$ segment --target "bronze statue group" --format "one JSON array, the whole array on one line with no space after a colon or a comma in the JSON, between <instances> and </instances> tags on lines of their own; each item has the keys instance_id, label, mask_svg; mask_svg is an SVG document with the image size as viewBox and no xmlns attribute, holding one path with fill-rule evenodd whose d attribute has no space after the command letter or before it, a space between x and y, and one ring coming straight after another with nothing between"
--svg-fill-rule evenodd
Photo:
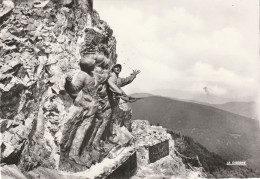
<instances>
[{"instance_id":1,"label":"bronze statue group","mask_svg":"<svg viewBox=\"0 0 260 179\"><path fill-rule=\"evenodd\" d=\"M140 72L139 70L133 70L133 73L129 77L123 78L118 77L123 67L119 64L111 65L110 60L103 55L99 54L89 54L84 56L79 62L80 70L72 75L69 74L66 78L65 88L67 92L73 100L74 106L71 108L62 132L62 138L60 146L61 148L61 152L79 163L81 160L80 154L84 147L89 149L102 150L102 146L101 137L104 137L103 141L107 141L116 144L118 148L130 141L119 141L122 140L130 140L131 136L126 132L119 131L120 126L125 126L125 128L129 129L130 122L126 120L122 120L119 115L120 111L120 98L124 103L129 102L133 102L137 99L129 96L120 88L132 82ZM118 138L117 133L124 135L123 139Z\"/></svg>"}]
</instances>

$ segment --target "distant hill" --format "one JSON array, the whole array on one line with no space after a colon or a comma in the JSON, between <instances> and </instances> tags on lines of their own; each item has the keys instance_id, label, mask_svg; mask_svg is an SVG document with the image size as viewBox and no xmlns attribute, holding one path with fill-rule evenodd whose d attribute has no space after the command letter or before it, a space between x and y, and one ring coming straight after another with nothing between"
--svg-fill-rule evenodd
<instances>
[{"instance_id":1,"label":"distant hill","mask_svg":"<svg viewBox=\"0 0 260 179\"><path fill-rule=\"evenodd\" d=\"M158 89L151 91L150 94L161 96L173 98L178 99L189 100L193 100L191 99L197 98L195 97L199 95L198 94L189 92L184 90L168 89Z\"/></svg>"},{"instance_id":2,"label":"distant hill","mask_svg":"<svg viewBox=\"0 0 260 179\"><path fill-rule=\"evenodd\" d=\"M219 104L211 105L219 109L221 109L227 111L247 117L255 119L257 118L256 109L256 103L252 101L250 102L230 102L222 104Z\"/></svg>"},{"instance_id":3,"label":"distant hill","mask_svg":"<svg viewBox=\"0 0 260 179\"><path fill-rule=\"evenodd\" d=\"M257 117L255 97L251 96L252 97L232 98L225 98L220 96L208 95L204 94L192 93L191 92L172 89L160 89L162 90L156 89L158 90L153 90L149 95L151 96L152 94L169 98L174 99L190 102L198 103L210 106L227 111L233 113L250 118L256 119ZM134 93L137 95L140 93ZM141 93L144 94L146 93Z\"/></svg>"},{"instance_id":4,"label":"distant hill","mask_svg":"<svg viewBox=\"0 0 260 179\"><path fill-rule=\"evenodd\" d=\"M182 134L190 136L211 151L216 153L228 160L247 160L249 166L260 166L260 160L255 156L260 156L260 132L259 121L245 117L212 107L196 103L186 102L158 96L150 96L131 104L130 104L133 110L133 119L141 119L150 121L153 124L159 124L171 130L181 132Z\"/></svg>"},{"instance_id":5,"label":"distant hill","mask_svg":"<svg viewBox=\"0 0 260 179\"><path fill-rule=\"evenodd\" d=\"M188 101L193 101L202 103L217 104L221 104L231 102L242 102L246 101L246 102L255 100L255 96L240 97L222 96L214 95L213 93L211 94L202 93L186 91L185 90L167 89L157 89L150 92L148 93L155 95L167 97L177 99Z\"/></svg>"},{"instance_id":6,"label":"distant hill","mask_svg":"<svg viewBox=\"0 0 260 179\"><path fill-rule=\"evenodd\" d=\"M151 96L154 96L152 94L146 93L136 93L129 95L132 97L139 98L143 98Z\"/></svg>"}]
</instances>

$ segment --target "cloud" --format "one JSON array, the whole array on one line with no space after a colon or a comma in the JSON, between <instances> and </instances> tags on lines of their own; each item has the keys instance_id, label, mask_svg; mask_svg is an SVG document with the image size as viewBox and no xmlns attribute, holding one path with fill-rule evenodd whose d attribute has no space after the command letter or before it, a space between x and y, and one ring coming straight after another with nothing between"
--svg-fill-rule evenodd
<instances>
[{"instance_id":1,"label":"cloud","mask_svg":"<svg viewBox=\"0 0 260 179\"><path fill-rule=\"evenodd\" d=\"M256 78L245 77L243 76L238 75L232 71L229 70L221 67L222 68L214 68L212 65L204 63L200 61L199 61L189 70L188 70L186 74L186 78L190 78L192 82L193 81L191 89L195 88L194 87L195 85L196 89L202 89L204 85L205 86L209 86L212 89L214 89L215 93L221 95L226 94L230 94L235 88L237 92L238 92L245 95L252 94L257 92L256 90L258 87L258 82Z\"/></svg>"},{"instance_id":2,"label":"cloud","mask_svg":"<svg viewBox=\"0 0 260 179\"><path fill-rule=\"evenodd\" d=\"M227 1L219 0L212 1L202 0L189 1L187 0L171 0L157 1L153 0L133 1L102 1L98 0L94 2L98 5L101 18L106 20L114 31L114 34L117 39L117 51L119 55L118 59L120 63L124 63L122 77L132 72L132 68L142 69L142 72L134 83L134 87L147 90L151 90L161 88L169 88L199 90L203 89L203 85L208 85L219 94L228 94L232 91L236 91L242 95L248 95L257 88L259 68L258 55L258 10L256 1L234 0Z\"/></svg>"},{"instance_id":3,"label":"cloud","mask_svg":"<svg viewBox=\"0 0 260 179\"><path fill-rule=\"evenodd\" d=\"M196 94L205 94L205 93L210 95L214 95L218 96L225 95L228 93L228 90L217 84L212 84L214 85L207 83L209 82L195 82L197 83L193 83L192 85L185 89L183 90L189 91ZM207 90L205 92L205 86Z\"/></svg>"}]
</instances>

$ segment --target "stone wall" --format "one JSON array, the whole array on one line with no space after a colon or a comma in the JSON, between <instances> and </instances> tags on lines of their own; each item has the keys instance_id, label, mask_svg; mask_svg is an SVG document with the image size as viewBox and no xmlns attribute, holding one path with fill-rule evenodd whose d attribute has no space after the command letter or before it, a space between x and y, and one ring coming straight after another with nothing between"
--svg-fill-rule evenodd
<instances>
[{"instance_id":1,"label":"stone wall","mask_svg":"<svg viewBox=\"0 0 260 179\"><path fill-rule=\"evenodd\" d=\"M166 140L166 141L159 143L153 146L150 146L148 150L149 150L149 162L152 163L168 155L169 155L169 140Z\"/></svg>"},{"instance_id":2,"label":"stone wall","mask_svg":"<svg viewBox=\"0 0 260 179\"><path fill-rule=\"evenodd\" d=\"M169 140L167 140L162 142L151 146L140 146L136 149L137 155L138 166L144 166L157 161L158 160L168 155L169 155L169 151L170 149L169 144Z\"/></svg>"},{"instance_id":3,"label":"stone wall","mask_svg":"<svg viewBox=\"0 0 260 179\"><path fill-rule=\"evenodd\" d=\"M134 120L132 123L132 132L135 137L136 142L136 146L137 156L138 166L144 166L154 162L168 155L169 155L169 150L174 147L173 141L165 128L163 128L160 126L154 126L150 125L148 121L140 120Z\"/></svg>"}]
</instances>

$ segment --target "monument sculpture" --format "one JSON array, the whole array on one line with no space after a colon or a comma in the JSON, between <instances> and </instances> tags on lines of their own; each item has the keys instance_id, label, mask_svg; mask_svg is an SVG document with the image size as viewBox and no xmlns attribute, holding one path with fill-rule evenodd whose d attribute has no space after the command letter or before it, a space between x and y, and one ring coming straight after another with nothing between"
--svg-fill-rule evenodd
<instances>
[{"instance_id":1,"label":"monument sculpture","mask_svg":"<svg viewBox=\"0 0 260 179\"><path fill-rule=\"evenodd\" d=\"M122 66L119 64L117 64L112 67L112 71L109 76L108 79L108 96L110 103L112 111L112 114L111 121L114 122L120 126L124 125L128 127L129 130L130 128L129 124L125 124L124 121L118 121L120 118L117 117L118 112L119 108L119 104L120 96L123 100L127 101L129 101L132 99L130 98L127 99L128 95L127 97L126 93L120 88L132 82L140 72L139 70L134 70L132 74L128 77L124 78L120 78L119 75L120 71L121 73Z\"/></svg>"}]
</instances>

